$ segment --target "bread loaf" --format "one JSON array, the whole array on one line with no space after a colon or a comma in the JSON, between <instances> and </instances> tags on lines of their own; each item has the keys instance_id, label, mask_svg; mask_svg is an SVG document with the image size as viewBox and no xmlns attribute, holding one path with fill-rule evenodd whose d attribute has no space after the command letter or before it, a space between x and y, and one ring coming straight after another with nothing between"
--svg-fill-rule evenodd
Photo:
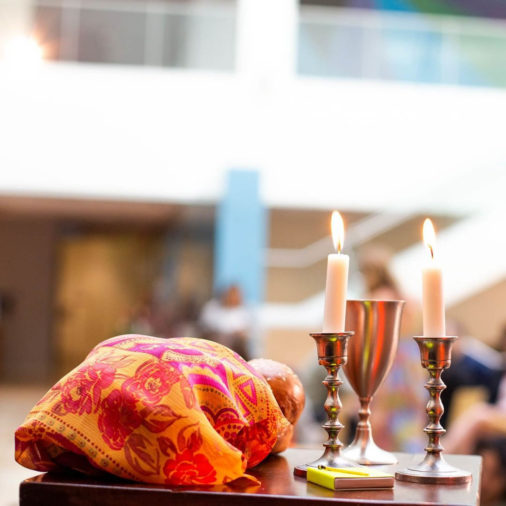
<instances>
[{"instance_id":1,"label":"bread loaf","mask_svg":"<svg viewBox=\"0 0 506 506\"><path fill-rule=\"evenodd\" d=\"M269 385L284 416L292 424L284 432L278 435L278 439L271 453L278 453L285 450L289 445L293 437L294 427L302 412L305 404L305 396L302 384L297 376L291 368L286 365L276 361L261 358L249 361L250 365L265 378Z\"/></svg>"}]
</instances>

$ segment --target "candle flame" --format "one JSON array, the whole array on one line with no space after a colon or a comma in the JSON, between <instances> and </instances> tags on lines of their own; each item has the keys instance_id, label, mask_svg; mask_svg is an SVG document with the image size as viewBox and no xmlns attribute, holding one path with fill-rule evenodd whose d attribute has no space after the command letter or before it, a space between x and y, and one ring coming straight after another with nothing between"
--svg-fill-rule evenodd
<instances>
[{"instance_id":1,"label":"candle flame","mask_svg":"<svg viewBox=\"0 0 506 506\"><path fill-rule=\"evenodd\" d=\"M336 250L340 253L343 247L344 239L344 225L342 217L338 211L333 211L331 219L331 226L333 243Z\"/></svg>"},{"instance_id":2,"label":"candle flame","mask_svg":"<svg viewBox=\"0 0 506 506\"><path fill-rule=\"evenodd\" d=\"M429 250L431 255L431 258L434 259L434 251L436 240L436 235L434 227L432 221L428 218L424 220L423 229L423 237L425 244Z\"/></svg>"}]
</instances>

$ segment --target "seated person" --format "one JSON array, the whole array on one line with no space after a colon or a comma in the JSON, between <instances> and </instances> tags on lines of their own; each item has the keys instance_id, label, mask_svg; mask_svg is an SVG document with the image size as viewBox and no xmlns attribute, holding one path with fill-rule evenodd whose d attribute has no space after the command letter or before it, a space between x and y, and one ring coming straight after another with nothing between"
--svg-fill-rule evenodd
<instances>
[{"instance_id":1,"label":"seated person","mask_svg":"<svg viewBox=\"0 0 506 506\"><path fill-rule=\"evenodd\" d=\"M484 403L476 404L461 415L453 424L443 440L443 445L448 453L466 454L479 453L483 458L482 487L483 493L482 504L491 504L504 497L506 490L504 478L506 471L506 373L500 384L497 403L493 404Z\"/></svg>"}]
</instances>

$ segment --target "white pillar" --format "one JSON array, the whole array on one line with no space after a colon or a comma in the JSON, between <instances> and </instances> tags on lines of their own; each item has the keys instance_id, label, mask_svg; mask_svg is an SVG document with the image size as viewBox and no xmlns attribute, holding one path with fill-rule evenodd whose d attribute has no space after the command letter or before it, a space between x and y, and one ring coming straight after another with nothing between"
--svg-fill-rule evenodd
<instances>
[{"instance_id":1,"label":"white pillar","mask_svg":"<svg viewBox=\"0 0 506 506\"><path fill-rule=\"evenodd\" d=\"M270 82L293 78L296 68L296 51L298 16L298 0L238 0L238 19L237 70L239 75L264 84Z\"/></svg>"}]
</instances>

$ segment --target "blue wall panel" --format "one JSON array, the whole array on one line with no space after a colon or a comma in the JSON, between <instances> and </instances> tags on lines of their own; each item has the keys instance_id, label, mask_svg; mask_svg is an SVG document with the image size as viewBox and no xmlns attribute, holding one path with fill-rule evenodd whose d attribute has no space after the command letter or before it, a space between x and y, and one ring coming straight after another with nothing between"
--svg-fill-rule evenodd
<instances>
[{"instance_id":1,"label":"blue wall panel","mask_svg":"<svg viewBox=\"0 0 506 506\"><path fill-rule=\"evenodd\" d=\"M214 285L215 290L220 290L233 283L239 285L245 297L246 302L253 304L261 302L263 298L265 271L264 260L267 229L266 211L261 201L259 189L260 178L258 172L250 170L232 170L228 174L225 194L217 209L216 224Z\"/></svg>"}]
</instances>

